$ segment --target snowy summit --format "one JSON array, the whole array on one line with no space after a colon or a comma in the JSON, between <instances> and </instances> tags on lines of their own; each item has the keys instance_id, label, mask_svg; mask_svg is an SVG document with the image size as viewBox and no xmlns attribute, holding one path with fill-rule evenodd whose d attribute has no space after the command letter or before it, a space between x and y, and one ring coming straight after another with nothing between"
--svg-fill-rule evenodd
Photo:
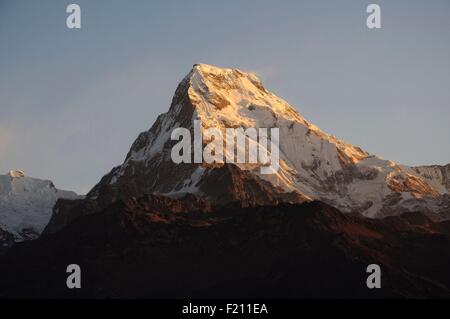
<instances>
[{"instance_id":1,"label":"snowy summit","mask_svg":"<svg viewBox=\"0 0 450 319\"><path fill-rule=\"evenodd\" d=\"M267 90L255 74L237 69L222 68L197 63L177 87L170 107L167 113L160 115L150 130L140 134L132 146L123 164L115 168L88 194L88 198L97 199L102 203L111 202L123 197L154 193L177 196L188 192L217 203L240 201L245 205L266 204L275 201L293 201L320 200L336 207L344 212L356 212L369 217L380 217L414 211L447 213L450 201L450 166L410 167L383 159L321 130L301 116L296 109L284 100ZM261 175L257 165L235 164L174 164L170 158L170 151L174 143L170 137L173 130L178 127L192 129L195 120L200 120L203 129L214 127L223 130L227 128L279 128L280 169L275 174Z\"/></svg>"},{"instance_id":2,"label":"snowy summit","mask_svg":"<svg viewBox=\"0 0 450 319\"><path fill-rule=\"evenodd\" d=\"M5 175L0 175L0 232L6 232L14 238L14 241L21 241L27 239L32 239L38 237L47 224L52 214L53 207L59 198L75 199L79 196L73 192L58 190L51 181L37 179L26 176L24 172L19 170L13 170Z\"/></svg>"}]
</instances>

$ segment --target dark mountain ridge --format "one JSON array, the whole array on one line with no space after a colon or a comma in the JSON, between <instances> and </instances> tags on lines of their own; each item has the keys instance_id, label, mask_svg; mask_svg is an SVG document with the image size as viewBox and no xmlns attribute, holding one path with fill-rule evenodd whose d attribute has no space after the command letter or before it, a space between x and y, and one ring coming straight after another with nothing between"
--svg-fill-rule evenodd
<instances>
[{"instance_id":1,"label":"dark mountain ridge","mask_svg":"<svg viewBox=\"0 0 450 319\"><path fill-rule=\"evenodd\" d=\"M336 209L321 202L310 202L302 204L280 204L276 206L259 206L243 208L239 202L217 210L211 210L205 203L193 201L186 212L175 200L148 195L138 199L133 198L115 203L99 213L81 216L57 233L47 235L35 241L17 244L0 261L0 297L89 298L241 298L353 298L450 297L450 277L448 270L450 263L450 223L435 222L418 212L382 219L368 219L357 215L343 214ZM80 264L82 271L82 289L69 290L66 286L66 266L73 263ZM382 272L382 289L368 289L366 285L366 266L374 263L380 265ZM155 202L161 203L159 208L155 209Z\"/></svg>"}]
</instances>

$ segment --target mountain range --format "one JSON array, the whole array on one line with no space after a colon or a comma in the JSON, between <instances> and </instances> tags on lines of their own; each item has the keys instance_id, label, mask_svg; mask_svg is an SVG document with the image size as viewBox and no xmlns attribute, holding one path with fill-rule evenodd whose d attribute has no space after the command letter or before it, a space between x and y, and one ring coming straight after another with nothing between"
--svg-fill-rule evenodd
<instances>
[{"instance_id":1,"label":"mountain range","mask_svg":"<svg viewBox=\"0 0 450 319\"><path fill-rule=\"evenodd\" d=\"M377 218L414 211L420 211L443 219L450 218L450 165L411 167L380 158L322 131L302 117L291 105L267 90L254 74L235 69L225 69L197 63L177 87L168 112L159 116L151 128L140 134L131 147L123 164L114 168L88 193L84 202L76 204L76 213L68 213L73 202L60 201L57 206L58 213L49 225L49 229L59 229L55 224L65 224L58 221L77 216L82 212L87 214L104 208L118 200L150 194L158 194L173 197L191 194L220 206L237 200L244 206L267 205L281 202L292 203L319 200L335 207L345 213L355 212L371 218ZM170 137L175 128L182 127L194 131L193 120L201 120L201 131L213 127L221 129L241 127L245 129L273 127L279 128L280 169L274 174L261 174L258 164L219 163L175 164L171 159L171 150L175 143Z\"/></svg>"},{"instance_id":2,"label":"mountain range","mask_svg":"<svg viewBox=\"0 0 450 319\"><path fill-rule=\"evenodd\" d=\"M411 167L383 159L323 131L302 117L293 106L266 89L256 75L236 69L226 69L197 63L177 87L168 112L159 116L149 130L139 134L122 163L104 176L84 198L69 193L64 196L55 190L46 207L53 207L53 214L43 214L48 222L25 219L33 224L35 237L42 232L42 236L37 240L14 245L0 261L0 296L131 297L234 297L450 297L450 276L447 271L450 261L450 165ZM263 164L233 163L174 163L170 152L177 142L170 137L175 128L185 128L194 134L194 121L200 121L202 133L212 127L224 131L228 128L279 128L279 171L263 175L260 169ZM75 260L79 262L89 278L86 288L78 292L67 291L62 268ZM385 289L371 292L365 285L365 267L373 262L382 266ZM28 226L16 226L5 229L17 239ZM13 177L10 173L9 182L22 183L23 176ZM26 271L23 267L31 264L34 268Z\"/></svg>"}]
</instances>

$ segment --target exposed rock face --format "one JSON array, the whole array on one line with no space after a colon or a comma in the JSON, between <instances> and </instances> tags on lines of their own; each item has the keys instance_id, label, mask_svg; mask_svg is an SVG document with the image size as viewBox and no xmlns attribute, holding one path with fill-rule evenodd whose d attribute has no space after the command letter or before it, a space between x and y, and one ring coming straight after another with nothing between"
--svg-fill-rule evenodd
<instances>
[{"instance_id":1,"label":"exposed rock face","mask_svg":"<svg viewBox=\"0 0 450 319\"><path fill-rule=\"evenodd\" d=\"M450 263L450 222L435 222L418 212L378 219L370 219L354 214L344 214L321 202L241 208L239 204L212 211L204 202L194 201L186 207L186 202L153 195L116 202L99 213L80 217L58 233L16 245L0 261L0 298L23 297L56 298L222 298L396 298L407 297L411 298L450 297L450 275L447 268ZM69 290L66 286L66 267L75 261L81 266L83 275L83 288ZM366 266L373 263L380 265L382 272L382 289L366 289Z\"/></svg>"},{"instance_id":2,"label":"exposed rock face","mask_svg":"<svg viewBox=\"0 0 450 319\"><path fill-rule=\"evenodd\" d=\"M324 132L306 120L289 104L264 88L260 80L253 74L234 69L223 69L198 63L178 85L168 112L159 116L151 129L140 134L132 146L123 164L115 168L98 183L87 196L86 203L79 204L87 208L80 214L87 214L101 210L116 201L148 194L159 194L175 197L188 193L218 205L238 200L245 206L284 202L299 203L310 200L320 200L336 207L345 212L357 212L369 217L381 217L410 211L439 212L443 216L450 216L449 208L448 168L412 168L379 158ZM175 164L171 159L171 149L178 141L171 141L171 133L175 128L182 127L194 131L194 120L201 120L201 131L213 127L223 131L227 128L279 128L280 142L280 169L272 174L260 174L260 164L191 164L187 163ZM56 206L59 213L69 204L62 202Z\"/></svg>"},{"instance_id":3,"label":"exposed rock face","mask_svg":"<svg viewBox=\"0 0 450 319\"><path fill-rule=\"evenodd\" d=\"M287 202L296 203L305 201L306 199L296 192L285 193L281 188L275 188L268 182L260 179L256 179L247 171L241 170L237 167L233 165L225 165L211 170L207 179L203 179L199 184L199 187L208 191L210 198L214 198L214 201L203 201L200 196L187 193L179 193L171 198L159 195L154 195L147 197L152 199L148 206L161 207L158 201L163 201L166 205L166 210L171 211L175 213L179 211L179 207L189 207L193 209L203 202L201 211L207 211L213 208L218 208L230 204L236 205L242 207L270 205L274 205ZM115 202L118 198L111 197L107 199L100 197L102 201L88 198L83 200L62 200L58 201L55 207L53 216L43 234L48 234L56 232L80 216L97 212L102 209L101 203L108 206L108 200ZM121 200L130 200L122 195Z\"/></svg>"},{"instance_id":4,"label":"exposed rock face","mask_svg":"<svg viewBox=\"0 0 450 319\"><path fill-rule=\"evenodd\" d=\"M205 213L212 210L212 205L190 194L186 194L178 199L156 195L147 195L137 199L134 197L127 198L125 203L126 207L136 211L144 211L148 214L156 213L160 217L163 215L168 218L171 213L175 219L177 213L190 211L193 212L201 212ZM95 212L100 209L95 200L60 200L56 206L51 220L45 230L43 234L49 234L57 232L67 225L89 212Z\"/></svg>"}]
</instances>

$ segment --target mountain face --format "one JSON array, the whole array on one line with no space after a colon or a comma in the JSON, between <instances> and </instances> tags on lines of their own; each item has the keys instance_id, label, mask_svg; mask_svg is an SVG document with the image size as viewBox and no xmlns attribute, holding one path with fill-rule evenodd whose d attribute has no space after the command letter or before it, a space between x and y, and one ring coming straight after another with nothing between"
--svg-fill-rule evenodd
<instances>
[{"instance_id":1,"label":"mountain face","mask_svg":"<svg viewBox=\"0 0 450 319\"><path fill-rule=\"evenodd\" d=\"M198 63L178 85L168 112L159 116L151 129L140 134L132 146L123 164L113 169L89 193L86 200L78 203L60 201L56 208L59 215L53 219L49 227L55 229L66 220L72 220L70 211L76 205L78 214L86 214L99 211L116 201L132 196L137 197L147 194L158 194L174 197L192 194L220 206L235 201L241 202L243 207L281 203L300 203L313 200L320 200L347 213L356 212L368 217L380 217L412 211L421 211L427 213L438 213L444 218L450 218L449 167L410 167L380 158L324 132L306 120L288 103L267 90L255 75L235 69L224 69ZM194 121L201 121L200 131L204 132L209 128L217 128L222 131L228 128L279 128L279 170L271 174L261 174L261 164L219 163L174 163L171 158L171 149L178 142L171 139L173 129L181 127L195 133Z\"/></svg>"},{"instance_id":2,"label":"mountain face","mask_svg":"<svg viewBox=\"0 0 450 319\"><path fill-rule=\"evenodd\" d=\"M0 175L0 246L5 247L12 245L14 242L37 238L44 229L51 217L53 208L57 200L61 198L70 199L76 199L77 195L75 193L56 189L51 181L37 179L25 176L24 172L18 171L11 171L6 175Z\"/></svg>"},{"instance_id":3,"label":"mountain face","mask_svg":"<svg viewBox=\"0 0 450 319\"><path fill-rule=\"evenodd\" d=\"M440 202L434 210L444 219L450 219L450 197L449 193L450 187L450 164L444 166L437 165L427 166L421 166L413 168L416 173L427 183L437 190L441 194L445 194L440 198Z\"/></svg>"},{"instance_id":4,"label":"mountain face","mask_svg":"<svg viewBox=\"0 0 450 319\"><path fill-rule=\"evenodd\" d=\"M343 214L336 209L320 202L242 208L240 203L233 203L214 211L202 201L183 200L155 195L147 195L141 198L129 198L125 201L119 200L100 212L80 217L57 233L15 245L0 261L0 298L207 298L411 298L450 298L450 226L449 221L435 222L420 213L407 213L382 219L370 219L357 214ZM82 289L66 289L66 266L75 262L80 265L82 272ZM374 263L382 268L382 289L367 289L367 266Z\"/></svg>"}]
</instances>

